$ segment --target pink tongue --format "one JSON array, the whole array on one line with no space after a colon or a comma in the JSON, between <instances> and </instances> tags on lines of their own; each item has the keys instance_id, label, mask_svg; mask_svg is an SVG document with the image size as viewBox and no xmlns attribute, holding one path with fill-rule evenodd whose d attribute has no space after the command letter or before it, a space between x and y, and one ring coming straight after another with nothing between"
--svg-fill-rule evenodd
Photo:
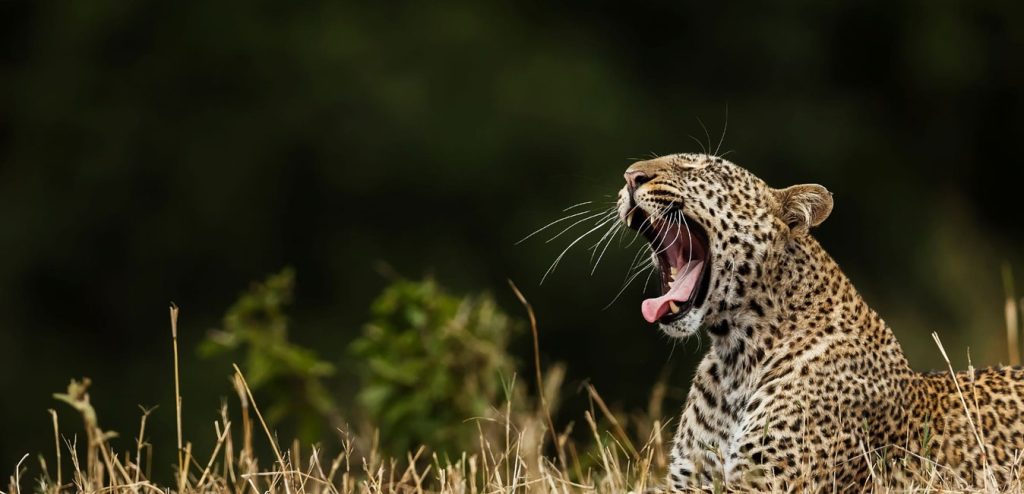
<instances>
[{"instance_id":1,"label":"pink tongue","mask_svg":"<svg viewBox=\"0 0 1024 494\"><path fill-rule=\"evenodd\" d=\"M681 269L680 277L671 283L668 292L661 296L656 298L647 299L642 302L642 313L647 322L653 323L670 311L669 302L687 302L693 294L696 284L701 272L703 261L691 261Z\"/></svg>"}]
</instances>

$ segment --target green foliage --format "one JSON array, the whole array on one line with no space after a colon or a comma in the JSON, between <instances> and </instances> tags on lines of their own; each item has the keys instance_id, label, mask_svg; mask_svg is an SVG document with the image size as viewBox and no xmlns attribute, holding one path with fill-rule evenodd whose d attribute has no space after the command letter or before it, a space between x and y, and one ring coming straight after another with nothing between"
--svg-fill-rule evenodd
<instances>
[{"instance_id":1,"label":"green foliage","mask_svg":"<svg viewBox=\"0 0 1024 494\"><path fill-rule=\"evenodd\" d=\"M357 398L371 422L381 428L382 448L393 454L400 454L421 444L429 444L436 452L459 451L472 445L478 438L477 428L465 423L467 419L487 416L491 406L501 402L504 396L503 383L515 374L515 364L506 352L510 336L515 326L488 295L457 297L447 293L431 279L422 282L398 281L384 291L372 306L372 320L365 327L363 333L351 346L352 353L364 361L360 368L361 390Z\"/></svg>"},{"instance_id":2,"label":"green foliage","mask_svg":"<svg viewBox=\"0 0 1024 494\"><path fill-rule=\"evenodd\" d=\"M252 389L267 399L266 418L270 423L280 423L284 418L295 419L299 437L308 441L319 439L324 419L336 419L337 408L323 383L324 379L334 375L335 369L331 364L320 359L315 353L288 341L288 320L283 309L291 303L295 278L293 269L287 268L259 283L254 283L228 310L223 319L223 327L210 333L199 349L202 355L210 356L241 349L245 356L244 368L248 382Z\"/></svg>"}]
</instances>

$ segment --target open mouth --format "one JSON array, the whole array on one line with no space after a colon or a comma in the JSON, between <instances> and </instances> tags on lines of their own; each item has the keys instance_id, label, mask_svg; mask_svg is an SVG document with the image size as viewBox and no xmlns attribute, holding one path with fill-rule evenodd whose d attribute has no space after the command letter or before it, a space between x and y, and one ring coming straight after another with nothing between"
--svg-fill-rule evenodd
<instances>
[{"instance_id":1,"label":"open mouth","mask_svg":"<svg viewBox=\"0 0 1024 494\"><path fill-rule=\"evenodd\" d=\"M659 322L665 324L678 320L695 307L700 307L707 295L709 280L707 273L710 262L710 253L707 233L698 222L681 214L666 213L661 219L651 219L640 207L634 207L627 216L627 225L639 231L650 243L655 255L660 273L660 296L644 300L642 304L642 314L649 323Z\"/></svg>"}]
</instances>

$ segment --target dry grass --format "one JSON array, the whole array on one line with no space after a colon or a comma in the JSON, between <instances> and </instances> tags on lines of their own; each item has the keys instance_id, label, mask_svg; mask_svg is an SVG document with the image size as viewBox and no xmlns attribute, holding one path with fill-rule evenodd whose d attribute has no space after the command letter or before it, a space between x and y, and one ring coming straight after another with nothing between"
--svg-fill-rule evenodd
<instances>
[{"instance_id":1,"label":"dry grass","mask_svg":"<svg viewBox=\"0 0 1024 494\"><path fill-rule=\"evenodd\" d=\"M570 439L571 428L553 435L549 408L565 371L552 367L548 380L541 377L539 361L535 361L537 384L544 391L535 414L516 417L510 404L495 409L493 415L465 422L479 431L479 444L455 458L442 458L425 446L398 459L383 456L373 437L361 439L340 431L341 453L327 458L316 445L281 444L261 414L241 370L236 365L233 382L238 405L235 418L224 403L214 427L216 445L201 459L181 433L182 412L177 353L177 307L171 307L172 341L175 351L175 398L178 429L177 466L173 486L159 484L152 479L154 445L146 441L146 426L151 410L143 409L133 449L117 453L112 441L118 434L101 428L88 394L89 380L72 381L66 392L54 395L77 411L84 423L84 444L75 436L62 435L57 412L51 409L54 439L53 464L40 454L37 471L30 472L27 454L18 463L9 480L7 494L33 491L41 494L80 493L112 494L143 493L290 494L411 493L472 494L499 493L603 493L648 492L660 490L666 469L666 427L657 420L647 419L632 423L632 436L592 386L586 387L593 407L583 415L593 443L583 448ZM867 446L862 451L869 459L870 481L862 492L998 492L970 487L964 480L943 474L942 468L908 450L902 460L886 460ZM1019 306L1011 290L1007 294L1007 335L1012 343L1016 340ZM970 413L977 402L971 394L973 383L957 383L962 405ZM660 417L664 382L655 386L648 417ZM262 465L254 449L255 441L265 441L275 456ZM515 290L530 314L536 346L536 321L525 299ZM985 433L972 422L972 433L980 443ZM1003 493L1024 493L1020 482ZM944 358L949 361L938 337L933 336ZM714 492L729 490L716 485L709 488ZM981 477L990 478L992 473L986 470ZM840 490L835 486L824 491Z\"/></svg>"},{"instance_id":2,"label":"dry grass","mask_svg":"<svg viewBox=\"0 0 1024 494\"><path fill-rule=\"evenodd\" d=\"M77 435L62 434L57 411L51 410L54 438L53 465L41 454L38 459L38 471L30 472L26 454L16 466L5 494L19 494L30 491L43 494L78 493L273 493L296 494L400 493L591 492L642 492L652 486L652 479L662 479L666 464L663 426L657 420L640 426L651 435L641 448L634 445L620 420L614 416L592 386L587 389L597 408L584 415L594 443L585 450L570 438L571 427L554 436L549 406L555 399L565 371L560 367L549 368L546 380L540 373L539 360L535 360L541 404L533 414L515 413L509 402L490 415L466 421L466 426L479 430L479 445L455 458L440 457L425 445L401 458L386 458L378 448L375 433L361 439L339 430L340 453L326 458L319 446L293 442L286 448L265 421L240 368L234 365L233 385L238 405L234 418L226 404L221 406L219 419L213 424L216 442L208 457L200 458L182 434L182 393L179 376L177 307L172 305L170 311L175 380L175 416L177 428L177 466L173 472L174 485L162 485L153 480L153 445L146 441L146 426L151 410L143 409L133 450L119 453L112 442L119 434L102 428L89 396L90 379L72 380L66 391L53 396L71 406L82 417L86 443L80 444ZM274 456L265 466L256 455L255 441L266 441ZM536 320L528 303L516 290L530 315L536 345ZM611 423L611 431L599 426L599 420ZM35 478L35 485L27 489L27 478ZM545 451L557 451L555 457L546 456Z\"/></svg>"},{"instance_id":3,"label":"dry grass","mask_svg":"<svg viewBox=\"0 0 1024 494\"><path fill-rule=\"evenodd\" d=\"M479 447L449 462L423 447L404 458L385 458L372 444L364 450L356 438L341 434L341 453L326 459L317 446L306 447L296 443L283 447L263 419L240 370L236 366L235 389L239 402L239 417L232 418L225 404L214 427L217 441L208 457L199 458L187 440L179 450L182 468L174 473L175 486L159 485L151 479L153 445L144 440L149 410L143 411L133 451L117 453L111 441L118 435L101 428L87 392L90 381L72 381L67 392L57 396L80 412L86 431L85 445L62 434L54 412L55 466L40 456L35 486L26 490L27 454L10 478L9 493L21 494L22 490L54 494L62 492L115 493L169 492L327 494L367 493L616 492L644 491L664 471L662 432L659 426L649 442L639 449L615 439L626 438L624 431L601 433L596 419L588 412L584 416L597 444L595 459L579 458L576 446L564 434L555 439L566 454L566 464L542 454L544 437L535 432L544 429L542 421L528 420L534 430L519 430L515 425L522 420L505 415L502 420L482 419L475 422L481 437ZM263 466L253 447L256 440L266 441L275 456ZM503 437L505 441L493 442L493 437Z\"/></svg>"}]
</instances>

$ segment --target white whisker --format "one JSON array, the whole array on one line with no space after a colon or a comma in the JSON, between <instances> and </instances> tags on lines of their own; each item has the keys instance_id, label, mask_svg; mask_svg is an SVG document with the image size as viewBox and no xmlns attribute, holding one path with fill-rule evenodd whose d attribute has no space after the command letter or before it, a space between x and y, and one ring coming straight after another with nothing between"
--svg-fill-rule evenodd
<instances>
[{"instance_id":1,"label":"white whisker","mask_svg":"<svg viewBox=\"0 0 1024 494\"><path fill-rule=\"evenodd\" d=\"M601 243L610 235L614 236L614 234L617 230L618 226L621 225L621 222L614 222L607 232L604 233L595 244L591 245L587 250L593 251L591 255L590 261L592 262L598 248Z\"/></svg>"},{"instance_id":2,"label":"white whisker","mask_svg":"<svg viewBox=\"0 0 1024 494\"><path fill-rule=\"evenodd\" d=\"M592 201L585 201L570 206L562 210L562 212L566 212L572 209L576 208L580 206L591 204L594 202Z\"/></svg>"},{"instance_id":3,"label":"white whisker","mask_svg":"<svg viewBox=\"0 0 1024 494\"><path fill-rule=\"evenodd\" d=\"M556 224L569 219L591 212L589 210L571 214L551 222L536 230L520 240L513 245L518 245L537 234Z\"/></svg>"},{"instance_id":4,"label":"white whisker","mask_svg":"<svg viewBox=\"0 0 1024 494\"><path fill-rule=\"evenodd\" d=\"M701 126L706 136L707 142L707 146L704 152L705 155L709 154L711 149L711 141L710 134L706 126L700 117L697 117L697 120Z\"/></svg>"},{"instance_id":5,"label":"white whisker","mask_svg":"<svg viewBox=\"0 0 1024 494\"><path fill-rule=\"evenodd\" d=\"M545 241L545 243L549 243L562 235L577 225L578 225L592 219L606 216L610 213L603 211L601 212L595 213L587 216L574 222L554 236Z\"/></svg>"},{"instance_id":6,"label":"white whisker","mask_svg":"<svg viewBox=\"0 0 1024 494\"><path fill-rule=\"evenodd\" d=\"M631 229L627 228L622 228L620 231L618 241L619 246L622 247L622 243L625 235L627 231L632 231Z\"/></svg>"},{"instance_id":7,"label":"white whisker","mask_svg":"<svg viewBox=\"0 0 1024 494\"><path fill-rule=\"evenodd\" d=\"M605 310L617 301L617 300L631 283L640 275L644 273L645 270L641 270L633 275L624 283L622 287L616 295L602 310ZM654 268L653 264L647 267L650 268Z\"/></svg>"},{"instance_id":8,"label":"white whisker","mask_svg":"<svg viewBox=\"0 0 1024 494\"><path fill-rule=\"evenodd\" d=\"M640 256L649 248L645 245L639 248L637 252L634 256L627 271L626 278L635 269L642 265L644 260L651 262L651 257L643 258Z\"/></svg>"},{"instance_id":9,"label":"white whisker","mask_svg":"<svg viewBox=\"0 0 1024 494\"><path fill-rule=\"evenodd\" d=\"M591 273L591 277L595 272L609 246L614 238L614 235L617 230L623 227L622 222L616 222L609 231L609 232L605 234L607 237L604 247L601 252L593 266ZM596 243L595 246L600 244L600 239L597 245ZM592 253L591 259L593 259L593 255Z\"/></svg>"},{"instance_id":10,"label":"white whisker","mask_svg":"<svg viewBox=\"0 0 1024 494\"><path fill-rule=\"evenodd\" d=\"M664 215L674 206L670 204L657 213L657 219L668 222L669 218ZM650 244L652 251L655 251L663 245L663 240L658 240L661 233L657 233L655 237ZM665 233L665 239L667 239L667 232L663 232ZM653 228L654 220L652 220L651 225ZM659 254L664 251L659 251L655 254ZM657 246L655 246L655 242L657 242Z\"/></svg>"},{"instance_id":11,"label":"white whisker","mask_svg":"<svg viewBox=\"0 0 1024 494\"><path fill-rule=\"evenodd\" d=\"M642 271L649 268L656 266L656 262L651 258L645 258L643 262L639 263L631 272L636 273L634 272ZM627 279L631 274L632 273L627 273Z\"/></svg>"},{"instance_id":12,"label":"white whisker","mask_svg":"<svg viewBox=\"0 0 1024 494\"><path fill-rule=\"evenodd\" d=\"M667 251L679 238L681 232L679 228L676 228L676 235L671 242L666 243L662 243L663 247L659 250L655 252L655 256L659 255ZM670 220L670 218L666 218L666 222ZM668 235L665 235L666 240Z\"/></svg>"},{"instance_id":13,"label":"white whisker","mask_svg":"<svg viewBox=\"0 0 1024 494\"><path fill-rule=\"evenodd\" d=\"M648 284L650 280L651 275L653 274L655 270L654 271L653 269L649 271L643 287L643 292L645 292L646 294Z\"/></svg>"},{"instance_id":14,"label":"white whisker","mask_svg":"<svg viewBox=\"0 0 1024 494\"><path fill-rule=\"evenodd\" d=\"M684 278L689 272L692 268L692 252L693 254L692 245L692 234L687 221L685 215L680 213L680 216L685 227L686 227L688 242L688 250L687 271L683 274Z\"/></svg>"},{"instance_id":15,"label":"white whisker","mask_svg":"<svg viewBox=\"0 0 1024 494\"><path fill-rule=\"evenodd\" d=\"M594 267L590 272L590 276L594 276L594 272L596 272L598 264L600 264L605 252L607 252L608 248L619 229L623 228L623 221L616 221L611 223L611 227L601 237L589 250L593 250L590 255L590 261L594 263ZM601 254L597 256L597 262L594 262L594 255L595 255L602 242L604 242L604 247L601 251Z\"/></svg>"},{"instance_id":16,"label":"white whisker","mask_svg":"<svg viewBox=\"0 0 1024 494\"><path fill-rule=\"evenodd\" d=\"M699 146L702 150L705 155L707 152L703 143L698 140L698 139L691 135L688 135L689 138L699 145Z\"/></svg>"},{"instance_id":17,"label":"white whisker","mask_svg":"<svg viewBox=\"0 0 1024 494\"><path fill-rule=\"evenodd\" d=\"M593 228L584 233L578 237L563 250L551 265L542 277L540 284L543 284L547 277L557 266L566 253L576 244L588 235L604 226L605 223L616 218L613 216L603 221Z\"/></svg>"},{"instance_id":18,"label":"white whisker","mask_svg":"<svg viewBox=\"0 0 1024 494\"><path fill-rule=\"evenodd\" d=\"M715 149L714 155L717 157L720 150L726 134L728 126L728 105L726 105L725 112L725 120L723 126L722 133L720 137L719 141Z\"/></svg>"},{"instance_id":19,"label":"white whisker","mask_svg":"<svg viewBox=\"0 0 1024 494\"><path fill-rule=\"evenodd\" d=\"M626 246L627 248L631 246L635 241L637 237L641 236L645 233L647 229L653 227L654 223L654 220L659 219L673 206L670 204L661 210L656 214L647 216L644 220L638 227L638 235L631 240ZM646 223L646 226L643 225Z\"/></svg>"}]
</instances>

